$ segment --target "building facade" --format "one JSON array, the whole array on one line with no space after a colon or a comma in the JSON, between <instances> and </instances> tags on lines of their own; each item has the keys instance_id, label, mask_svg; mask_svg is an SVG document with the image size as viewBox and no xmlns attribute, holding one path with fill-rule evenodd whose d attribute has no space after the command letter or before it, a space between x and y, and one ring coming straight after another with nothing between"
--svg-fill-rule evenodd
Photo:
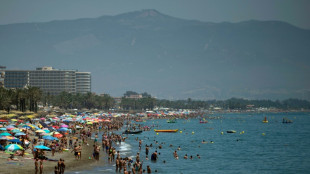
<instances>
[{"instance_id":1,"label":"building facade","mask_svg":"<svg viewBox=\"0 0 310 174\"><path fill-rule=\"evenodd\" d=\"M4 87L4 83L5 71L6 67L4 66L0 66L0 87Z\"/></svg>"},{"instance_id":2,"label":"building facade","mask_svg":"<svg viewBox=\"0 0 310 174\"><path fill-rule=\"evenodd\" d=\"M28 86L39 87L43 92L47 94L56 95L64 91L71 93L84 93L91 92L91 76L90 72L79 72L76 70L62 70L54 69L51 67L42 67L35 70L5 70L4 87L7 88L24 88Z\"/></svg>"},{"instance_id":3,"label":"building facade","mask_svg":"<svg viewBox=\"0 0 310 174\"><path fill-rule=\"evenodd\" d=\"M80 93L84 94L91 91L91 73L89 72L76 72L76 93Z\"/></svg>"}]
</instances>

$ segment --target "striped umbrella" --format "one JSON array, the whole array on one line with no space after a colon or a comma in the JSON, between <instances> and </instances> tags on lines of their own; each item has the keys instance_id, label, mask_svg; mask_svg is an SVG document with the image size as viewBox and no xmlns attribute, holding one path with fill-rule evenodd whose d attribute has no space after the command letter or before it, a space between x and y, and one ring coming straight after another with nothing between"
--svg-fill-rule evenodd
<instances>
[{"instance_id":1,"label":"striped umbrella","mask_svg":"<svg viewBox=\"0 0 310 174\"><path fill-rule=\"evenodd\" d=\"M5 150L14 151L19 150L23 150L23 147L17 144L10 144L6 146L5 145Z\"/></svg>"}]
</instances>

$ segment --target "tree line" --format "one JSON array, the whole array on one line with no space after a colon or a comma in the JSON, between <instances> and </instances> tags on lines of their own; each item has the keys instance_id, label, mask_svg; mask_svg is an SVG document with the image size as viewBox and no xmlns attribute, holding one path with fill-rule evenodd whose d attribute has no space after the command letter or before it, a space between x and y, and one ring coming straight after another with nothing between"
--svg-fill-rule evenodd
<instances>
[{"instance_id":1,"label":"tree line","mask_svg":"<svg viewBox=\"0 0 310 174\"><path fill-rule=\"evenodd\" d=\"M57 106L63 109L81 109L85 108L90 109L98 108L96 109L108 110L113 107L114 107L115 103L113 98L107 94L100 96L96 95L93 93L79 94L81 93L74 94L66 92L62 92L57 95L44 94L40 88L36 87L32 87L12 89L8 89L1 87L0 90L0 110L5 110L9 113L12 107L19 111L24 112L27 110L34 112L38 112L38 105L47 106Z\"/></svg>"},{"instance_id":2,"label":"tree line","mask_svg":"<svg viewBox=\"0 0 310 174\"><path fill-rule=\"evenodd\" d=\"M211 107L219 107L223 109L234 109L243 110L248 109L248 106L253 105L255 109L260 107L267 108L271 107L285 110L296 109L296 110L303 109L310 110L310 102L306 100L294 99L289 99L280 101L278 100L274 101L270 100L250 100L239 98L233 98L225 100L211 100L205 101L188 99L186 100L177 100L173 101L164 99L157 99L145 92L141 94L131 91L127 91L123 96L120 103L117 103L114 98L107 94L101 95L100 96L90 92L85 94L76 93L78 94L63 92L57 95L44 94L38 87L30 87L18 89L6 89L2 87L0 89L0 110L5 110L10 113L11 108L24 112L27 110L37 112L39 104L45 106L57 106L63 109L92 109L107 110L119 107L124 110L152 110L156 107L159 107L175 109L208 109ZM131 95L141 95L141 98L130 98Z\"/></svg>"},{"instance_id":3,"label":"tree line","mask_svg":"<svg viewBox=\"0 0 310 174\"><path fill-rule=\"evenodd\" d=\"M280 101L280 100L273 101L271 100L250 100L239 98L233 98L225 100L209 100L207 101L193 100L190 98L186 99L188 100L178 100L174 101L166 100L157 100L157 106L161 107L179 109L207 109L211 107L219 107L223 109L232 109L244 110L249 109L249 106L253 105L253 108L276 108L286 110L294 110L305 109L309 110L310 108L310 102L306 100L296 99L288 99Z\"/></svg>"}]
</instances>

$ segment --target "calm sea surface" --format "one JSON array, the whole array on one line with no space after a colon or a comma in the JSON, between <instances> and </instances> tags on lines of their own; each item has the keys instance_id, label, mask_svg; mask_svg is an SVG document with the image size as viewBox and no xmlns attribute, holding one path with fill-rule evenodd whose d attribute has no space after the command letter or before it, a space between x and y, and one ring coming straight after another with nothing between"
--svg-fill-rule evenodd
<instances>
[{"instance_id":1,"label":"calm sea surface","mask_svg":"<svg viewBox=\"0 0 310 174\"><path fill-rule=\"evenodd\" d=\"M149 120L141 124L149 126L154 125L159 125L158 129L179 129L179 133L159 133L158 135L153 131L147 131L137 135L130 135L126 142L116 146L121 153L122 157L129 156L134 157L139 150L138 143L135 139L137 137L143 141L142 149L140 152L140 157L143 161L143 169L149 164L154 174L156 169L158 173L224 173L222 174L233 173L239 174L242 173L256 173L260 174L267 173L310 173L310 113L287 113L241 114L233 113L235 114L217 114L217 116L222 116L222 119L211 120L206 124L199 123L199 119L192 119L188 120L178 119L176 123L166 123L166 120ZM109 163L101 151L101 157L100 161L96 167L89 171L79 171L67 172L71 174L78 173L115 173L115 163ZM160 154L157 162L155 163L145 159L145 144L150 145L152 142L153 146L150 150L149 157L157 149ZM290 124L282 124L282 117L290 119L294 122ZM177 151L179 159L174 159L173 152L180 146L181 149ZM193 155L193 159L182 159L186 153L189 157ZM265 116L267 116L269 123L261 123ZM230 134L226 133L227 130L234 130L237 132ZM159 144L162 144L163 148L158 150ZM199 159L195 156L198 154L202 157ZM202 140L208 141L203 145Z\"/></svg>"}]
</instances>

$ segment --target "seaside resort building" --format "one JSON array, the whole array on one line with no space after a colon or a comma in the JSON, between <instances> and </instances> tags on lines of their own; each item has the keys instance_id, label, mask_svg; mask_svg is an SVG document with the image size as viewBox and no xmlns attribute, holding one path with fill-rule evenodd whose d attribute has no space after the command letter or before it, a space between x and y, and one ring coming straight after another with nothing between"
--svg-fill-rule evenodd
<instances>
[{"instance_id":1,"label":"seaside resort building","mask_svg":"<svg viewBox=\"0 0 310 174\"><path fill-rule=\"evenodd\" d=\"M62 70L54 69L51 67L42 67L35 70L5 70L4 85L5 88L24 88L28 86L38 87L46 94L48 93L52 95L56 95L64 91L71 93L84 93L91 92L91 72L79 72L76 70Z\"/></svg>"}]
</instances>

